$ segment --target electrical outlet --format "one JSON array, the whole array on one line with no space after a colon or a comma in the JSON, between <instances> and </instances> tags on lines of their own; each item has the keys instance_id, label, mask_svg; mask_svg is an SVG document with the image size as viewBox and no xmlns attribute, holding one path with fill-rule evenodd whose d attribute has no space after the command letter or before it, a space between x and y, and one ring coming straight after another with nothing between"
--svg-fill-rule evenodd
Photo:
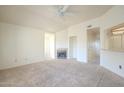
<instances>
[{"instance_id":1,"label":"electrical outlet","mask_svg":"<svg viewBox=\"0 0 124 93\"><path fill-rule=\"evenodd\" d=\"M123 66L119 65L119 69L122 69L122 67Z\"/></svg>"}]
</instances>

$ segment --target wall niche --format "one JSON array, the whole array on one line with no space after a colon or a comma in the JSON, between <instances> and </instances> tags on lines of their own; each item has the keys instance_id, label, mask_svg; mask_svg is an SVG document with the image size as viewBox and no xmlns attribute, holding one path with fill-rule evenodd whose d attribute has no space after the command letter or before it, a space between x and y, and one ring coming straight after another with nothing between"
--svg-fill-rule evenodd
<instances>
[{"instance_id":1,"label":"wall niche","mask_svg":"<svg viewBox=\"0 0 124 93\"><path fill-rule=\"evenodd\" d=\"M118 25L113 27L108 30L106 30L105 35L105 43L107 47L108 50L119 51L124 51L124 24L120 24Z\"/></svg>"}]
</instances>

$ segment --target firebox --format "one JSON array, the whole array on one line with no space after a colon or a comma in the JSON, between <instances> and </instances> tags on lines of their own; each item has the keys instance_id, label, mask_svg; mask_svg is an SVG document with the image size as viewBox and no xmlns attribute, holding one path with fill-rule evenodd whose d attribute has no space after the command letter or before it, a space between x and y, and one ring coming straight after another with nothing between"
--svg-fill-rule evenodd
<instances>
[{"instance_id":1,"label":"firebox","mask_svg":"<svg viewBox=\"0 0 124 93\"><path fill-rule=\"evenodd\" d=\"M67 49L57 49L57 58L60 59L67 59Z\"/></svg>"}]
</instances>

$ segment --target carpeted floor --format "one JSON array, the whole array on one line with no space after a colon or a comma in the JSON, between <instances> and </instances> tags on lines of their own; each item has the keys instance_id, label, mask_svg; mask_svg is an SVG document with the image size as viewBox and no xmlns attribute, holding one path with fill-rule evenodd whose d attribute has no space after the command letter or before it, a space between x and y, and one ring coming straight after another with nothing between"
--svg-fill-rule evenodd
<instances>
[{"instance_id":1,"label":"carpeted floor","mask_svg":"<svg viewBox=\"0 0 124 93\"><path fill-rule=\"evenodd\" d=\"M5 70L1 70L0 73L0 86L19 87L94 87L99 86L99 87L103 86L108 87L117 87L121 86L124 87L124 78L122 78L115 74L95 64L84 64L76 61L66 60L53 60L51 61L46 61L23 66Z\"/></svg>"}]
</instances>

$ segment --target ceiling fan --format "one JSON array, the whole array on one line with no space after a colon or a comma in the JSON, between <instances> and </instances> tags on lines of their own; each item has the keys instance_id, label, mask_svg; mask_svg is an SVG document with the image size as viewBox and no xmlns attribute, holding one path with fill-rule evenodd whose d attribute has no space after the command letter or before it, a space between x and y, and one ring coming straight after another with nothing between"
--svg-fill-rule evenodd
<instances>
[{"instance_id":1,"label":"ceiling fan","mask_svg":"<svg viewBox=\"0 0 124 93\"><path fill-rule=\"evenodd\" d=\"M58 6L58 8L57 15L60 16L65 16L66 12L67 14L67 10L69 7L69 5L64 5L62 6Z\"/></svg>"},{"instance_id":2,"label":"ceiling fan","mask_svg":"<svg viewBox=\"0 0 124 93\"><path fill-rule=\"evenodd\" d=\"M73 12L68 11L70 7L69 5L60 5L62 6L58 6L57 9L57 16L63 17L66 16L74 16L78 14Z\"/></svg>"}]
</instances>

